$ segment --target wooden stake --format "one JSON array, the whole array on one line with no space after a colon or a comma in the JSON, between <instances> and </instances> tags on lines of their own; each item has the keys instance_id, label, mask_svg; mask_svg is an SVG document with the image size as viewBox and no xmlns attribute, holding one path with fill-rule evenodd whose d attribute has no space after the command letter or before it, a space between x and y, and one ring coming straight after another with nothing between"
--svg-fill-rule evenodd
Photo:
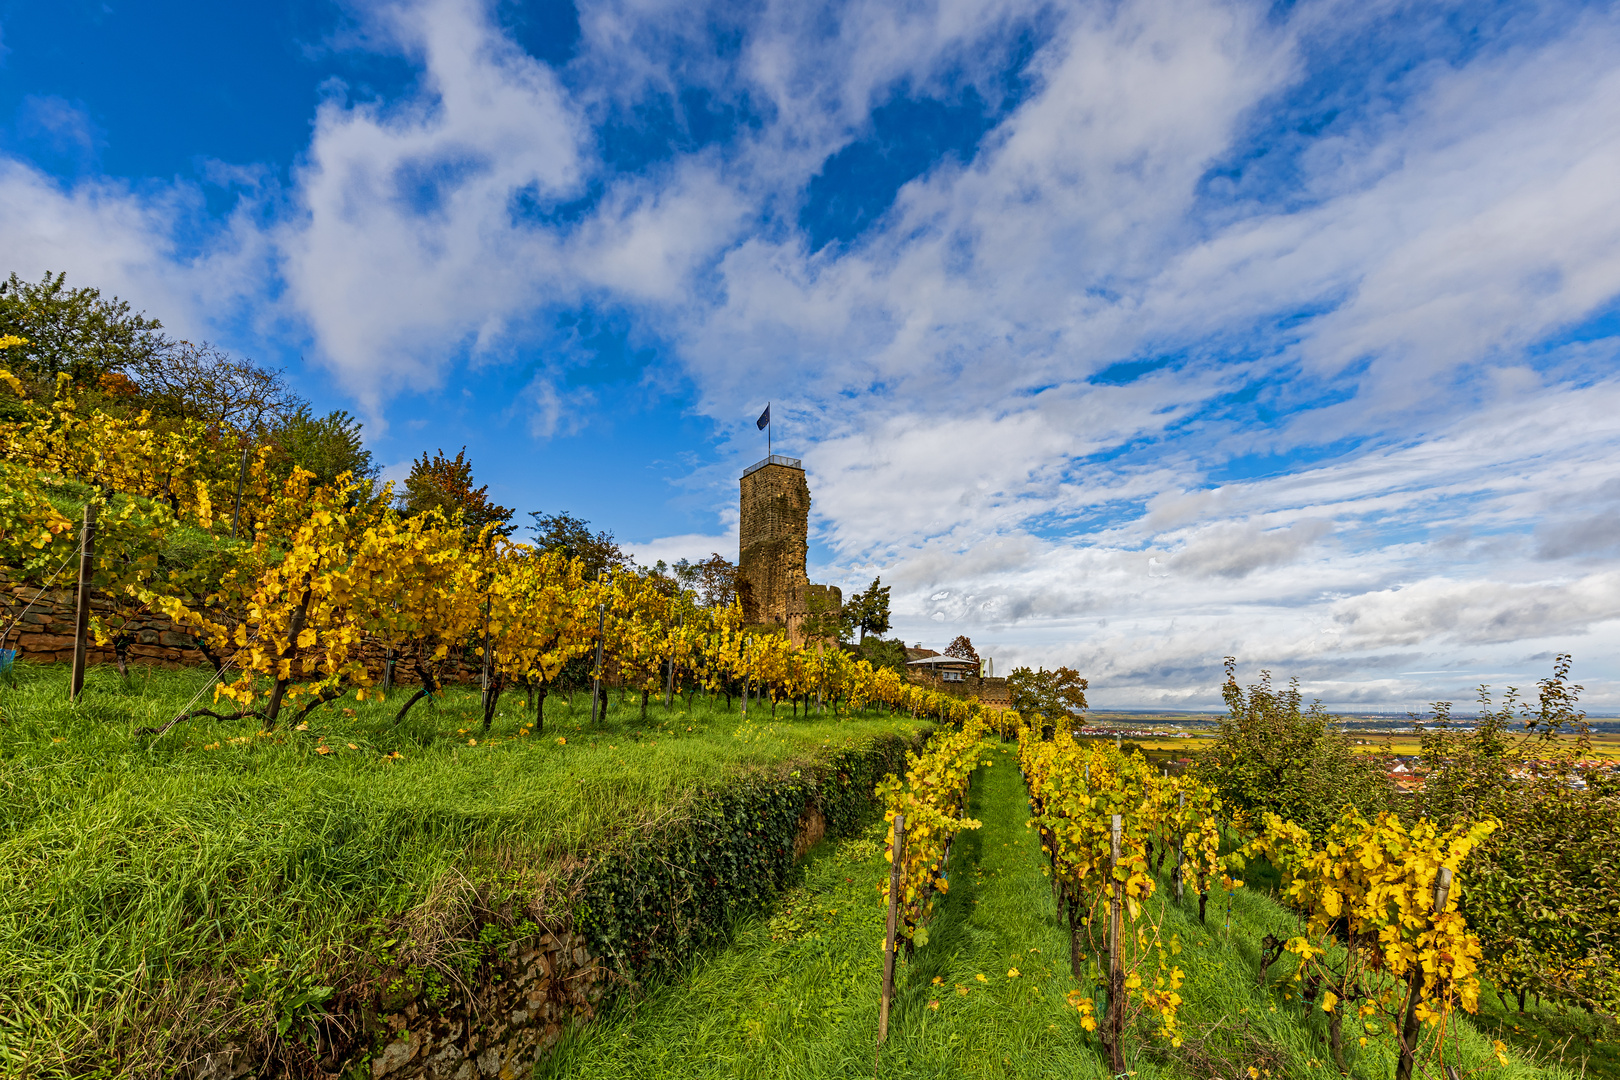
<instances>
[{"instance_id":1,"label":"wooden stake","mask_svg":"<svg viewBox=\"0 0 1620 1080\"><path fill-rule=\"evenodd\" d=\"M77 594L75 642L70 684L70 700L76 700L82 690L87 654L91 583L93 571L94 538L96 523L96 508L94 502L87 502L84 510L83 527L81 535L81 558Z\"/></svg>"},{"instance_id":2,"label":"wooden stake","mask_svg":"<svg viewBox=\"0 0 1620 1080\"><path fill-rule=\"evenodd\" d=\"M234 541L237 537L241 502L241 497L247 463L248 451L245 447L241 450L238 480L235 491L233 511L231 537Z\"/></svg>"},{"instance_id":3,"label":"wooden stake","mask_svg":"<svg viewBox=\"0 0 1620 1080\"><path fill-rule=\"evenodd\" d=\"M1448 867L1441 867L1438 872L1433 905L1433 910L1436 915L1443 913L1448 899L1453 880L1453 871Z\"/></svg>"},{"instance_id":4,"label":"wooden stake","mask_svg":"<svg viewBox=\"0 0 1620 1080\"><path fill-rule=\"evenodd\" d=\"M1422 969L1418 967L1414 977L1410 977L1406 1013L1400 1035L1396 1080L1410 1080L1415 1064L1415 1055L1422 1028L1416 1014L1416 1007L1421 995L1425 979ZM1453 873L1450 868L1441 867L1438 873L1433 898L1433 914L1437 916L1443 912L1453 883Z\"/></svg>"},{"instance_id":5,"label":"wooden stake","mask_svg":"<svg viewBox=\"0 0 1620 1080\"><path fill-rule=\"evenodd\" d=\"M1111 820L1110 878L1111 882L1109 943L1109 990L1106 1023L1106 1039L1112 1072L1117 1076L1125 1071L1122 1041L1125 1008L1124 995L1124 976L1121 953L1122 921L1121 885L1113 876L1119 863L1122 831L1122 816L1114 813Z\"/></svg>"},{"instance_id":6,"label":"wooden stake","mask_svg":"<svg viewBox=\"0 0 1620 1080\"><path fill-rule=\"evenodd\" d=\"M1175 842L1175 865L1173 873L1175 888L1175 900L1178 905L1182 902L1184 894L1183 851L1183 835L1178 831ZM1185 801L1185 792L1180 792L1178 796L1178 810L1184 809Z\"/></svg>"},{"instance_id":7,"label":"wooden stake","mask_svg":"<svg viewBox=\"0 0 1620 1080\"><path fill-rule=\"evenodd\" d=\"M903 814L897 813L894 820L891 846L892 856L888 897L883 976L879 1023L879 1048L886 1039L890 1008L894 985L897 927L905 841L905 819Z\"/></svg>"},{"instance_id":8,"label":"wooden stake","mask_svg":"<svg viewBox=\"0 0 1620 1080\"><path fill-rule=\"evenodd\" d=\"M599 721L599 709L603 647L603 639L605 631L605 600L599 599L598 607L599 623L595 654L595 665L592 692L592 725L596 726ZM605 573L598 580L598 584L604 584Z\"/></svg>"}]
</instances>

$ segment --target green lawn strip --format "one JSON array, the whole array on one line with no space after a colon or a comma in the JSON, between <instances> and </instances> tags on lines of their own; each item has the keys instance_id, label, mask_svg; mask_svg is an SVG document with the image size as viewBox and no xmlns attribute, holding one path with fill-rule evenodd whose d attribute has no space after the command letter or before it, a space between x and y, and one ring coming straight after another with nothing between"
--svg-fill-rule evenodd
<instances>
[{"instance_id":1,"label":"green lawn strip","mask_svg":"<svg viewBox=\"0 0 1620 1080\"><path fill-rule=\"evenodd\" d=\"M15 685L0 685L0 1068L26 1054L39 1061L86 1052L119 1036L161 1041L171 1020L200 1008L237 1008L247 971L279 983L319 982L322 965L371 938L396 937L401 913L417 938L443 932L474 894L502 888L531 896L545 894L549 868L678 820L691 793L752 769L789 769L836 748L920 726L906 717L769 719L767 707L744 721L720 702L654 704L642 724L637 699L615 700L606 724L590 727L588 696L548 699L545 733L518 734L529 720L522 693L506 695L490 737L478 730L478 691L454 687L395 727L391 719L407 690L385 703L340 701L311 713L307 730L259 736L256 722L186 721L147 749L132 730L173 717L207 680L206 672L135 669L126 686L111 667L92 668L79 705L65 701L66 667L18 664Z\"/></svg>"},{"instance_id":2,"label":"green lawn strip","mask_svg":"<svg viewBox=\"0 0 1620 1080\"><path fill-rule=\"evenodd\" d=\"M1562 1066L1573 1073L1597 1080L1620 1080L1620 1031L1613 1019L1596 1017L1583 1011L1529 998L1524 1015L1518 1012L1516 999L1510 994L1505 1005L1492 990L1488 989L1482 995L1477 1027L1490 1038L1503 1040L1514 1054L1522 1054L1533 1060Z\"/></svg>"},{"instance_id":3,"label":"green lawn strip","mask_svg":"<svg viewBox=\"0 0 1620 1080\"><path fill-rule=\"evenodd\" d=\"M804 887L786 898L773 917L749 921L730 945L689 972L601 1023L580 1029L539 1072L540 1077L612 1077L873 1077L884 917L878 889L887 872L881 825L861 839L815 853L806 867ZM1014 756L987 750L995 765L977 772L969 812L984 821L983 830L960 833L951 858L950 887L930 926L930 941L901 967L889 1039L875 1063L880 1077L1104 1077L1106 1072L1063 997L1074 984L1066 972L1066 937L1056 927L1050 888L1039 874L1038 842L1023 826L1027 812Z\"/></svg>"},{"instance_id":4,"label":"green lawn strip","mask_svg":"<svg viewBox=\"0 0 1620 1080\"><path fill-rule=\"evenodd\" d=\"M929 940L900 971L889 1039L873 1070L883 925L877 890L886 873L882 830L811 856L803 887L784 901L775 916L748 921L730 946L705 960L686 975L570 1038L538 1075L557 1078L662 1077L1107 1077L1105 1059L1064 1002L1068 991L1083 985L1068 975L1067 935L1058 920L1037 837L1025 827L1028 804L1011 750L997 748L975 776L969 812L983 821L983 829L958 835L948 892L929 927ZM1126 1036L1130 1069L1140 1077L1245 1078L1250 1067L1273 1077L1337 1077L1327 1052L1325 1016L1282 987L1291 964L1273 965L1270 990L1257 985L1259 939L1294 927L1293 916L1263 893L1241 888L1232 895L1230 930L1225 892L1210 895L1207 925L1199 925L1195 893L1177 906L1163 878L1159 895L1146 909L1181 944L1183 1045L1177 1047L1141 1028ZM1566 1068L1536 1068L1516 1054L1507 1068L1499 1066L1486 1039L1463 1021L1446 1058L1468 1076L1501 1078L1574 1077ZM1362 1048L1352 1022L1346 1030L1353 1076L1379 1080L1393 1076L1394 1056L1387 1037Z\"/></svg>"}]
</instances>

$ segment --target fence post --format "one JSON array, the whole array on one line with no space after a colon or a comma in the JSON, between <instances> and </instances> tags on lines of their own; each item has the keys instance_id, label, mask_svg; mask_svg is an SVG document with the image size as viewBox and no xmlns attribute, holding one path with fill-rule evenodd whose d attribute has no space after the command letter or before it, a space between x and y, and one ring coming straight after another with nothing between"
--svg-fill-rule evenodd
<instances>
[{"instance_id":1,"label":"fence post","mask_svg":"<svg viewBox=\"0 0 1620 1080\"><path fill-rule=\"evenodd\" d=\"M82 690L87 653L91 584L93 568L94 537L96 525L96 508L93 501L87 501L84 512L81 540L81 556L77 594L75 642L70 685L70 701L76 700Z\"/></svg>"},{"instance_id":2,"label":"fence post","mask_svg":"<svg viewBox=\"0 0 1620 1080\"><path fill-rule=\"evenodd\" d=\"M879 1023L879 1048L886 1039L890 1007L893 993L898 915L904 853L905 823L904 813L897 813L894 820L891 846L892 856L888 897L883 976Z\"/></svg>"},{"instance_id":3,"label":"fence post","mask_svg":"<svg viewBox=\"0 0 1620 1080\"><path fill-rule=\"evenodd\" d=\"M236 485L233 509L231 537L234 541L238 535L238 528L242 490L244 484L248 453L247 447L241 450L238 480Z\"/></svg>"},{"instance_id":4,"label":"fence post","mask_svg":"<svg viewBox=\"0 0 1620 1080\"><path fill-rule=\"evenodd\" d=\"M486 598L483 604L483 655L480 681L481 689L481 706L487 723L490 712L490 700L492 689L492 659L490 629L490 601Z\"/></svg>"},{"instance_id":5,"label":"fence post","mask_svg":"<svg viewBox=\"0 0 1620 1080\"><path fill-rule=\"evenodd\" d=\"M599 596L598 608L599 622L595 654L595 660L592 693L592 726L598 724L601 680L601 671L603 652L603 639L605 631L605 600ZM605 573L597 578L600 586Z\"/></svg>"},{"instance_id":6,"label":"fence post","mask_svg":"<svg viewBox=\"0 0 1620 1080\"><path fill-rule=\"evenodd\" d=\"M1406 1014L1400 1034L1396 1080L1410 1080L1415 1064L1415 1054L1422 1026L1416 1015L1416 1006L1421 995L1424 979L1423 971L1420 966L1409 982ZM1453 881L1453 871L1447 867L1441 867L1438 872L1433 899L1433 914L1437 916L1444 911Z\"/></svg>"},{"instance_id":7,"label":"fence post","mask_svg":"<svg viewBox=\"0 0 1620 1080\"><path fill-rule=\"evenodd\" d=\"M1175 841L1175 864L1173 875L1175 890L1175 900L1178 905L1183 901L1184 891L1184 874L1183 870L1184 856L1184 837L1178 825ZM1185 792L1179 792L1178 797L1178 822L1185 805Z\"/></svg>"},{"instance_id":8,"label":"fence post","mask_svg":"<svg viewBox=\"0 0 1620 1080\"><path fill-rule=\"evenodd\" d=\"M1124 975L1121 956L1122 920L1121 885L1116 876L1120 855L1122 832L1122 815L1114 814L1111 819L1110 885L1109 972L1108 1010L1106 1018L1107 1045L1112 1072L1117 1076L1125 1071L1122 1042L1125 1007L1124 996Z\"/></svg>"}]
</instances>

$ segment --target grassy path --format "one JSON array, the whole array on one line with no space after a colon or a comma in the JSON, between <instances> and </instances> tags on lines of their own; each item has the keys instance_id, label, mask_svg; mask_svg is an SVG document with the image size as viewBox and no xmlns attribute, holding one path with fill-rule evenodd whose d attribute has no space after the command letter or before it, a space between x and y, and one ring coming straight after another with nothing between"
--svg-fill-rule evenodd
<instances>
[{"instance_id":1,"label":"grassy path","mask_svg":"<svg viewBox=\"0 0 1620 1080\"><path fill-rule=\"evenodd\" d=\"M875 886L886 874L881 827L812 858L803 887L788 897L773 918L744 926L731 947L708 960L679 985L656 991L630 1010L575 1037L542 1068L542 1077L604 1077L828 1078L837 1077L1103 1077L1107 1074L1063 998L1074 985L1067 972L1067 937L1059 930L1035 835L1024 828L1028 810L1011 748L986 754L995 763L976 775L969 808L984 828L959 836L953 853L950 891L929 927L931 940L902 971L889 1040L874 1067L883 916Z\"/></svg>"},{"instance_id":2,"label":"grassy path","mask_svg":"<svg viewBox=\"0 0 1620 1080\"><path fill-rule=\"evenodd\" d=\"M876 890L887 873L881 827L812 856L803 886L787 897L773 917L744 924L730 947L709 958L677 984L657 989L626 1010L573 1036L540 1070L539 1076L585 1080L617 1078L954 1078L1105 1078L1108 1074L1095 1042L1081 1030L1065 996L1078 985L1067 969L1067 936L1058 919L1036 836L1024 827L1029 812L1012 747L988 749L973 782L969 811L984 827L957 837L948 894L929 927L930 940L901 971L889 1041L874 1063L883 917ZM1167 886L1149 908L1181 945L1183 1046L1136 1035L1126 1039L1133 1076L1237 1080L1246 1076L1338 1078L1328 1058L1324 1017L1256 981L1260 938L1291 927L1292 917L1261 892L1246 889L1209 896L1207 925L1199 924L1195 894L1180 906L1165 901ZM1447 1052L1465 1075L1505 1080L1533 1077L1574 1078L1575 1073L1554 1067L1543 1072L1518 1059L1499 1067L1487 1040L1463 1024L1461 1043ZM1351 1076L1383 1080L1393 1075L1394 1055L1375 1038L1364 1048L1351 1038Z\"/></svg>"}]
</instances>

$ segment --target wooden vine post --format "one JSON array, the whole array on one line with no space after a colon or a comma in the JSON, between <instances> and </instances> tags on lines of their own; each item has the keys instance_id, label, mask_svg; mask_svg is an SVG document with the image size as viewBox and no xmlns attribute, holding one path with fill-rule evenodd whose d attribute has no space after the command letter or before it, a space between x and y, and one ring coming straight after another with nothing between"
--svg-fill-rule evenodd
<instances>
[{"instance_id":1,"label":"wooden vine post","mask_svg":"<svg viewBox=\"0 0 1620 1080\"><path fill-rule=\"evenodd\" d=\"M70 683L70 700L76 700L82 690L87 656L91 585L93 572L94 540L96 525L96 507L92 501L85 504L81 540L81 555L76 603L75 642Z\"/></svg>"},{"instance_id":2,"label":"wooden vine post","mask_svg":"<svg viewBox=\"0 0 1620 1080\"><path fill-rule=\"evenodd\" d=\"M1405 1018L1400 1035L1399 1054L1396 1072L1396 1080L1410 1080L1415 1064L1415 1056L1422 1025L1416 1014L1416 1007L1421 996L1424 979L1422 966L1414 964L1409 988ZM1441 867L1438 873L1433 900L1433 913L1437 915L1444 911L1453 881L1453 871L1447 867Z\"/></svg>"},{"instance_id":3,"label":"wooden vine post","mask_svg":"<svg viewBox=\"0 0 1620 1080\"><path fill-rule=\"evenodd\" d=\"M599 721L599 709L601 681L601 672L603 657L603 640L605 632L605 597L599 594L598 611L599 621L595 652L595 659L592 692L592 725L596 726ZM606 577L605 572L598 580L600 585Z\"/></svg>"},{"instance_id":4,"label":"wooden vine post","mask_svg":"<svg viewBox=\"0 0 1620 1080\"><path fill-rule=\"evenodd\" d=\"M482 664L480 676L481 694L481 705L487 724L491 708L491 697L493 684L492 673L493 669L490 628L490 603L486 596L482 606L483 635L482 644Z\"/></svg>"},{"instance_id":5,"label":"wooden vine post","mask_svg":"<svg viewBox=\"0 0 1620 1080\"><path fill-rule=\"evenodd\" d=\"M241 499L247 465L248 451L245 446L241 451L239 469L239 474L235 489L235 494L233 507L231 536L232 540L237 539L241 504Z\"/></svg>"},{"instance_id":6,"label":"wooden vine post","mask_svg":"<svg viewBox=\"0 0 1620 1080\"><path fill-rule=\"evenodd\" d=\"M1182 902L1184 894L1184 873L1183 869L1184 859L1184 838L1178 826L1175 839L1175 863L1173 871L1173 877L1175 889L1175 900L1178 905ZM1185 811L1185 791L1178 793L1178 822L1181 818L1181 811Z\"/></svg>"},{"instance_id":7,"label":"wooden vine post","mask_svg":"<svg viewBox=\"0 0 1620 1080\"><path fill-rule=\"evenodd\" d=\"M1125 1011L1124 990L1124 974L1122 960L1122 920L1121 885L1116 876L1120 858L1122 830L1122 815L1115 814L1111 816L1110 879L1109 972L1107 1011L1104 1028L1104 1038L1112 1072L1116 1076L1124 1073L1125 1067L1122 1043Z\"/></svg>"},{"instance_id":8,"label":"wooden vine post","mask_svg":"<svg viewBox=\"0 0 1620 1080\"><path fill-rule=\"evenodd\" d=\"M905 837L905 818L903 813L896 813L893 826L891 849L892 854L888 897L884 951L884 963L880 1006L878 1047L886 1040L891 1002L893 994L897 947L898 918L902 881Z\"/></svg>"}]
</instances>

